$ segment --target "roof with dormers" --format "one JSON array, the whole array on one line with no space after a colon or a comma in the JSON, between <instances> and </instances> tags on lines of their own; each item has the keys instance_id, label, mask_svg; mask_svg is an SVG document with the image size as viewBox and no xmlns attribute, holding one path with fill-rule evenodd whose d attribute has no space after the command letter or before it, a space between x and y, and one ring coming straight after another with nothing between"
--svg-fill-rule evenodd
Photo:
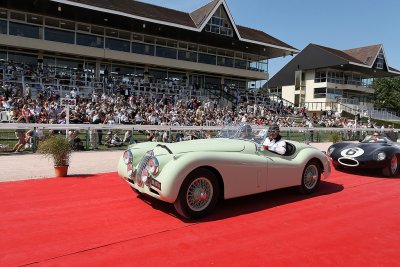
<instances>
[{"instance_id":1,"label":"roof with dormers","mask_svg":"<svg viewBox=\"0 0 400 267\"><path fill-rule=\"evenodd\" d=\"M319 48L320 49L325 51L337 57L345 60L349 62L354 62L359 64L363 64L363 62L349 54L341 50L339 50L332 48L320 45L314 44L310 44Z\"/></svg>"},{"instance_id":2,"label":"roof with dormers","mask_svg":"<svg viewBox=\"0 0 400 267\"><path fill-rule=\"evenodd\" d=\"M212 1L204 6L203 6L189 14L196 25L196 27L201 27L205 22L210 13L211 13L218 4L219 2L219 0L214 0Z\"/></svg>"},{"instance_id":3,"label":"roof with dormers","mask_svg":"<svg viewBox=\"0 0 400 267\"><path fill-rule=\"evenodd\" d=\"M325 68L334 68L344 70L356 71L372 77L379 77L396 76L400 75L400 71L388 66L387 60L384 54L385 65L385 69L378 69L374 68L374 64L380 51L384 52L383 45L380 44L345 50L340 50L316 44L310 44L305 48L270 79L267 86L271 88L290 85L294 85L295 73L298 70L307 70Z\"/></svg>"},{"instance_id":4,"label":"roof with dormers","mask_svg":"<svg viewBox=\"0 0 400 267\"><path fill-rule=\"evenodd\" d=\"M374 60L378 54L382 46L381 44L376 44L378 45L374 45L363 47L346 50L343 50L343 52L355 58L361 62L361 64L366 64L364 65L372 66L374 62Z\"/></svg>"},{"instance_id":5,"label":"roof with dormers","mask_svg":"<svg viewBox=\"0 0 400 267\"><path fill-rule=\"evenodd\" d=\"M240 41L279 48L296 53L300 51L297 49L261 31L241 26L235 24L224 0L213 0L202 7L190 13L180 11L150 4L132 0L49 0L57 3L79 7L113 14L167 25L193 31L202 31L206 24L218 7L223 5L230 18L235 31Z\"/></svg>"}]
</instances>

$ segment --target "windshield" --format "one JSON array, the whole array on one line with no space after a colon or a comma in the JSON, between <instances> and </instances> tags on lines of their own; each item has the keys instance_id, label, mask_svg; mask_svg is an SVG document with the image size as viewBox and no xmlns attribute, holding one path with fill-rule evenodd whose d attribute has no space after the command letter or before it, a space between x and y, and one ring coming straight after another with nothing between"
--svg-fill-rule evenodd
<instances>
[{"instance_id":1,"label":"windshield","mask_svg":"<svg viewBox=\"0 0 400 267\"><path fill-rule=\"evenodd\" d=\"M386 135L382 134L378 135L374 134L375 135L368 135L360 142L365 143L384 143L391 142L391 141Z\"/></svg>"},{"instance_id":2,"label":"windshield","mask_svg":"<svg viewBox=\"0 0 400 267\"><path fill-rule=\"evenodd\" d=\"M255 125L243 124L239 124L237 125L228 125L219 131L218 136L218 137L223 138L237 139L248 140L255 142L258 144L262 144L266 136L267 132L267 128L262 127Z\"/></svg>"}]
</instances>

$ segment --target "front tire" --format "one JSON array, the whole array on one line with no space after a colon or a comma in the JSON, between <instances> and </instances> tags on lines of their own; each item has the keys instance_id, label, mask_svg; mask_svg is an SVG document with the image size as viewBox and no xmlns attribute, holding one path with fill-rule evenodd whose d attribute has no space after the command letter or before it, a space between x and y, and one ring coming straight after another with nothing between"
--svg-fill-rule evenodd
<instances>
[{"instance_id":1,"label":"front tire","mask_svg":"<svg viewBox=\"0 0 400 267\"><path fill-rule=\"evenodd\" d=\"M395 153L391 158L388 164L385 168L383 168L382 172L383 176L388 177L394 177L398 173L399 167L399 160L397 155Z\"/></svg>"},{"instance_id":2,"label":"front tire","mask_svg":"<svg viewBox=\"0 0 400 267\"><path fill-rule=\"evenodd\" d=\"M299 187L300 191L304 194L310 194L315 192L319 185L321 176L321 168L319 162L316 160L312 160L307 163L307 164L304 169L302 176L301 184Z\"/></svg>"},{"instance_id":3,"label":"front tire","mask_svg":"<svg viewBox=\"0 0 400 267\"><path fill-rule=\"evenodd\" d=\"M211 171L201 168L203 169L198 169L189 174L184 181L180 189L179 194L174 204L176 210L180 216L189 219L195 219L203 217L209 214L215 207L218 201L220 188L216 176Z\"/></svg>"}]
</instances>

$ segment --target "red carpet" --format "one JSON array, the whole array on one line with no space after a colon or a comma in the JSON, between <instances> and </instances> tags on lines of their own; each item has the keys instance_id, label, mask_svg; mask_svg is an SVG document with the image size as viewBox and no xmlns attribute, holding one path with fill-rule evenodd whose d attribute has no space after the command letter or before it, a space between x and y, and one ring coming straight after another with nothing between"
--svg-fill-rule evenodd
<instances>
[{"instance_id":1,"label":"red carpet","mask_svg":"<svg viewBox=\"0 0 400 267\"><path fill-rule=\"evenodd\" d=\"M321 184L321 189L317 195L306 197L288 189L223 202L213 215L200 222L186 222L177 217L171 205L140 197L114 173L92 176L60 178L0 183L0 266L19 266L23 265L42 266L209 266L400 266L400 251L398 243L400 239L400 178L385 179L378 176L372 177L333 171L332 177Z\"/></svg>"}]
</instances>

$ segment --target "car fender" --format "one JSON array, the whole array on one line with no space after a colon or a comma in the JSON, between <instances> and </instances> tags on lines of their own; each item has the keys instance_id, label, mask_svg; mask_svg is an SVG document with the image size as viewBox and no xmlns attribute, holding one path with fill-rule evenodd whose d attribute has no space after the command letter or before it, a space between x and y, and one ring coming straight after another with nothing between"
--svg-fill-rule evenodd
<instances>
[{"instance_id":1,"label":"car fender","mask_svg":"<svg viewBox=\"0 0 400 267\"><path fill-rule=\"evenodd\" d=\"M329 177L331 172L331 167L329 159L327 155L321 151L316 148L312 147L308 147L310 148L305 148L300 151L299 152L295 159L296 163L297 161L300 167L301 165L301 170L303 171L306 165L310 160L315 158L319 160L321 162L322 166L323 177L321 178L325 178L325 179ZM301 175L300 173L300 177L301 179Z\"/></svg>"}]
</instances>

